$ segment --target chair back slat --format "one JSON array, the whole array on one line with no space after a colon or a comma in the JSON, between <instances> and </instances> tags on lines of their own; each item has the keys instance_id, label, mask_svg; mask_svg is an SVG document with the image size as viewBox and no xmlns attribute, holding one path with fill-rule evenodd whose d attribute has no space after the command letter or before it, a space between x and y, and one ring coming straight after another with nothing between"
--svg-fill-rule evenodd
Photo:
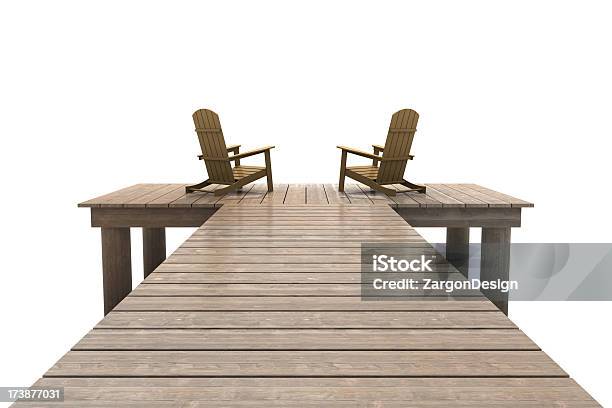
<instances>
[{"instance_id":1,"label":"chair back slat","mask_svg":"<svg viewBox=\"0 0 612 408\"><path fill-rule=\"evenodd\" d=\"M215 112L207 109L200 109L193 113L193 118L196 130L210 181L214 183L233 183L234 179L232 169L229 160L225 161L217 160L208 160L205 158L229 158L226 145L218 116Z\"/></svg>"},{"instance_id":2,"label":"chair back slat","mask_svg":"<svg viewBox=\"0 0 612 408\"><path fill-rule=\"evenodd\" d=\"M403 109L393 114L383 152L383 158L402 158L402 160L386 161L382 161L379 168L377 178L377 183L384 184L398 183L402 181L415 132L419 116L416 111L409 109Z\"/></svg>"}]
</instances>

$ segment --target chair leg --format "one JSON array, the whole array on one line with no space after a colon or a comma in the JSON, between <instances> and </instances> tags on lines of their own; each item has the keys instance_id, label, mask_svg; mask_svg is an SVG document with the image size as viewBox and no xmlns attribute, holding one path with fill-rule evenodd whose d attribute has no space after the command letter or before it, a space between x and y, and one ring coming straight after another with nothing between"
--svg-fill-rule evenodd
<instances>
[{"instance_id":1,"label":"chair leg","mask_svg":"<svg viewBox=\"0 0 612 408\"><path fill-rule=\"evenodd\" d=\"M206 180L202 182L197 184L186 186L185 191L186 189L186 193L190 193L212 184L209 180Z\"/></svg>"},{"instance_id":2,"label":"chair leg","mask_svg":"<svg viewBox=\"0 0 612 408\"><path fill-rule=\"evenodd\" d=\"M347 152L343 150L342 152L341 163L340 171L339 184L338 190L341 192L345 192L344 191L345 178L346 170Z\"/></svg>"},{"instance_id":3,"label":"chair leg","mask_svg":"<svg viewBox=\"0 0 612 408\"><path fill-rule=\"evenodd\" d=\"M367 185L372 189L383 193L389 196L395 196L397 192L393 189L385 187L374 182L371 183L373 184L365 184Z\"/></svg>"},{"instance_id":4,"label":"chair leg","mask_svg":"<svg viewBox=\"0 0 612 408\"><path fill-rule=\"evenodd\" d=\"M217 196L229 193L229 192L234 191L241 189L244 184L240 184L236 183L226 187L218 188L212 192L215 196Z\"/></svg>"},{"instance_id":5,"label":"chair leg","mask_svg":"<svg viewBox=\"0 0 612 408\"><path fill-rule=\"evenodd\" d=\"M416 191L420 193L426 193L426 187L421 185L419 185L403 180L400 184L409 188L413 191Z\"/></svg>"},{"instance_id":6,"label":"chair leg","mask_svg":"<svg viewBox=\"0 0 612 408\"><path fill-rule=\"evenodd\" d=\"M271 162L270 151L266 149L265 154L266 173L267 181L267 186L268 192L272 192L273 190L273 182L272 175Z\"/></svg>"}]
</instances>

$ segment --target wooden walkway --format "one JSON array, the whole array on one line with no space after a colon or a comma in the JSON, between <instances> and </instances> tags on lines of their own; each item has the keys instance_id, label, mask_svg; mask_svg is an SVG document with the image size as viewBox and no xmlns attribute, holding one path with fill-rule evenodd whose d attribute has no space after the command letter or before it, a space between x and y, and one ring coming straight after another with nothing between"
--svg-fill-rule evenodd
<instances>
[{"instance_id":1,"label":"wooden walkway","mask_svg":"<svg viewBox=\"0 0 612 408\"><path fill-rule=\"evenodd\" d=\"M167 407L509 407L595 407L600 406L484 296L465 302L456 300L362 301L359 294L361 241L400 242L422 249L431 247L389 205L347 206L310 205L246 207L239 204L222 207L34 385L65 387L65 407ZM457 275L457 271L445 262L438 262L433 273Z\"/></svg>"}]
</instances>

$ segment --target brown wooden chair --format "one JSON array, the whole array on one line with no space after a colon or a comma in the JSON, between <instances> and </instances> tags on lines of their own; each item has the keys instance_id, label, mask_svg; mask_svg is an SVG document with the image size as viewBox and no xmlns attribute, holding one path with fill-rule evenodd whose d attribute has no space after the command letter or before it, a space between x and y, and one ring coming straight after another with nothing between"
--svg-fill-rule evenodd
<instances>
[{"instance_id":1,"label":"brown wooden chair","mask_svg":"<svg viewBox=\"0 0 612 408\"><path fill-rule=\"evenodd\" d=\"M226 146L218 115L213 111L206 109L200 109L192 114L202 153L198 158L204 161L209 178L203 182L185 187L187 193L196 191L211 192L201 189L212 184L219 184L228 186L214 190L214 195L220 195L235 190L260 178L267 177L267 183L268 191L273 191L270 151L275 146L269 146L243 153L239 153L240 145ZM265 155L265 167L257 166L240 166L240 159L262 153ZM233 155L229 156L227 152L233 152ZM232 161L235 163L234 167L230 166Z\"/></svg>"},{"instance_id":2,"label":"brown wooden chair","mask_svg":"<svg viewBox=\"0 0 612 408\"><path fill-rule=\"evenodd\" d=\"M414 158L410 151L419 116L416 111L409 109L403 109L393 114L388 132L386 141L384 146L378 145L373 145L373 154L359 150L342 146L337 146L342 151L339 187L339 191L344 191L344 183L345 177L349 177L366 185L375 190L383 192L392 196L398 191L383 185L399 184L408 188L400 192L408 192L415 191L421 193L426 193L426 187L411 183L403 179L407 161ZM347 153L351 153L360 156L372 159L372 166L360 166L346 167ZM382 156L378 155L382 152Z\"/></svg>"}]
</instances>

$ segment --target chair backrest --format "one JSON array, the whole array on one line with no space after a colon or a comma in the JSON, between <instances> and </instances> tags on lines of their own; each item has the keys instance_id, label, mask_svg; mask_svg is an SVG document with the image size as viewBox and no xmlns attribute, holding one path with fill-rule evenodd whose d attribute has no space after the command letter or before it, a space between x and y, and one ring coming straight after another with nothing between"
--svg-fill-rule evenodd
<instances>
[{"instance_id":1,"label":"chair backrest","mask_svg":"<svg viewBox=\"0 0 612 408\"><path fill-rule=\"evenodd\" d=\"M234 179L232 169L229 160L211 160L211 158L223 159L229 158L226 145L218 116L215 112L207 109L200 109L192 114L196 130L210 181L214 183L233 183Z\"/></svg>"},{"instance_id":2,"label":"chair backrest","mask_svg":"<svg viewBox=\"0 0 612 408\"><path fill-rule=\"evenodd\" d=\"M416 111L409 109L403 109L393 114L383 152L383 158L396 158L400 160L386 161L381 161L377 177L377 182L383 184L400 183L403 179L404 173L416 129L419 116Z\"/></svg>"}]
</instances>

